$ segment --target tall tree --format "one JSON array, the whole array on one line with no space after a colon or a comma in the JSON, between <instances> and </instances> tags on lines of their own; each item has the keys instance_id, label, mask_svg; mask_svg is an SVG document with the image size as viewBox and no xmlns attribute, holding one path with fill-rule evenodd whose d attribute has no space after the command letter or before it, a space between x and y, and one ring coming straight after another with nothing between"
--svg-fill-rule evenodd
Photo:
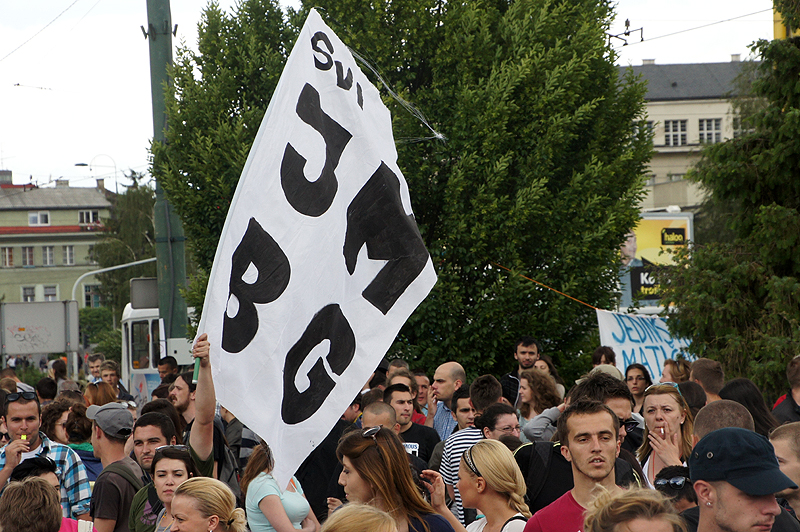
<instances>
[{"instance_id":1,"label":"tall tree","mask_svg":"<svg viewBox=\"0 0 800 532\"><path fill-rule=\"evenodd\" d=\"M400 165L408 181L417 221L439 275L438 285L401 331L392 351L429 368L448 358L460 360L471 373L505 371L509 366L511 343L522 334L538 335L563 364L572 359L597 323L592 310L497 268L498 263L601 308L614 304L619 245L635 222L651 141L642 123L644 87L632 78L620 81L606 34L613 11L605 0L482 0L467 2L413 0L365 5L353 0L314 0L289 19L299 24L310 6L318 6L338 36L367 60L391 88L425 112L447 141L412 142L432 135L392 97L371 73L392 111ZM291 32L278 17L276 2L252 0L240 3L235 19L208 8L198 54L181 53L176 70L171 120L181 125L171 131L161 159L165 185L193 240L202 266L208 270L228 204L273 85L234 73L255 67L226 51L245 37L260 53L265 77L278 76ZM248 33L248 13L260 9L271 17L272 29ZM254 62L246 47L239 55Z\"/></svg>"},{"instance_id":2,"label":"tall tree","mask_svg":"<svg viewBox=\"0 0 800 532\"><path fill-rule=\"evenodd\" d=\"M104 234L100 241L93 247L91 255L101 268L105 268L148 258L155 257L154 239L153 210L155 198L154 191L149 185L139 183L144 176L132 170L128 177L133 180L133 184L114 198L110 219L103 220ZM100 293L103 300L112 310L115 318L119 320L126 303L130 301L130 278L143 276L152 277L156 275L156 264L146 264L138 266L97 274L100 283Z\"/></svg>"},{"instance_id":3,"label":"tall tree","mask_svg":"<svg viewBox=\"0 0 800 532\"><path fill-rule=\"evenodd\" d=\"M772 396L786 388L785 365L796 353L800 340L800 263L800 148L796 142L800 132L800 39L789 40L761 41L752 46L760 61L757 78L753 84L753 96L763 99L763 104L743 119L743 135L707 148L690 178L702 184L717 203L736 206L728 218L728 228L734 236L732 240L698 245L680 254L676 266L663 272L667 287L663 302L673 305L671 327L674 332L691 339L693 353L722 361L729 376L748 376Z\"/></svg>"}]
</instances>

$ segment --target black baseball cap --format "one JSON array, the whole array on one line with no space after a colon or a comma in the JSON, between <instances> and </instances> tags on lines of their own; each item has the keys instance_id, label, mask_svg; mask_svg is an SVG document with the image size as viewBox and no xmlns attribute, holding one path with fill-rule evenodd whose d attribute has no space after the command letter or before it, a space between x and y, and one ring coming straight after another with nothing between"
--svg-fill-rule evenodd
<instances>
[{"instance_id":1,"label":"black baseball cap","mask_svg":"<svg viewBox=\"0 0 800 532\"><path fill-rule=\"evenodd\" d=\"M753 496L761 496L773 494L788 488L797 488L796 484L780 470L772 444L763 436L752 431L740 428L724 428L712 432L701 439L692 451L688 462L692 482L700 480L709 481L725 481L747 494Z\"/></svg>"}]
</instances>

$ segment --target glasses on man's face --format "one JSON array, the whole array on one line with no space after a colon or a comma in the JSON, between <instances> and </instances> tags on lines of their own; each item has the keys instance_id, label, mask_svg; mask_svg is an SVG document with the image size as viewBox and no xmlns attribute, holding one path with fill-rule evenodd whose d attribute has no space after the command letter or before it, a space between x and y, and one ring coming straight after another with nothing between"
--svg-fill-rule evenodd
<instances>
[{"instance_id":1,"label":"glasses on man's face","mask_svg":"<svg viewBox=\"0 0 800 532\"><path fill-rule=\"evenodd\" d=\"M521 431L521 427L519 424L515 424L517 425L513 425L504 427L499 427L494 430L497 431L507 434L520 433Z\"/></svg>"},{"instance_id":2,"label":"glasses on man's face","mask_svg":"<svg viewBox=\"0 0 800 532\"><path fill-rule=\"evenodd\" d=\"M658 479L654 482L656 487L664 487L668 485L671 489L676 490L682 490L686 482L690 482L689 478L682 476L666 479Z\"/></svg>"},{"instance_id":3,"label":"glasses on man's face","mask_svg":"<svg viewBox=\"0 0 800 532\"><path fill-rule=\"evenodd\" d=\"M632 419L625 420L619 419L620 426L625 428L626 433L631 433L630 432L638 427L638 421Z\"/></svg>"}]
</instances>

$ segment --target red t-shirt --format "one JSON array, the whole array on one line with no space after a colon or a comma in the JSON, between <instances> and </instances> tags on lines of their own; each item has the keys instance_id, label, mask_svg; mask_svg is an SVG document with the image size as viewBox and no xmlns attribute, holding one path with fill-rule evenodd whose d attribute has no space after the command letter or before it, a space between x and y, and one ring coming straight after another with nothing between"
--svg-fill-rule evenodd
<instances>
[{"instance_id":1,"label":"red t-shirt","mask_svg":"<svg viewBox=\"0 0 800 532\"><path fill-rule=\"evenodd\" d=\"M576 502L570 490L566 493L547 506L535 513L528 521L523 532L579 532L583 529L585 509Z\"/></svg>"}]
</instances>

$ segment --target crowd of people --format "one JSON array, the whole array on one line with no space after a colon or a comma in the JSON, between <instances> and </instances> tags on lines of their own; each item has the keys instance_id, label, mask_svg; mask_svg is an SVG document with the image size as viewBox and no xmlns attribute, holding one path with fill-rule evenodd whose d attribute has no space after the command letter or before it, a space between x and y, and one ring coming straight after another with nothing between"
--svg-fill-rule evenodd
<instances>
[{"instance_id":1,"label":"crowd of people","mask_svg":"<svg viewBox=\"0 0 800 532\"><path fill-rule=\"evenodd\" d=\"M259 532L743 532L800 532L795 510L800 508L800 355L786 367L790 390L770 409L755 383L742 377L725 382L723 366L709 359L664 361L656 384L648 366L633 363L620 372L613 349L600 346L593 355L593 369L570 386L562 380L555 364L532 337L522 337L512 348L516 369L500 378L485 374L469 382L464 368L456 361L444 362L431 377L398 359L378 369L286 485L272 475L276 463L268 442L252 432L216 401L205 334L192 347L199 373L181 373L175 360L167 356L158 367L162 382L146 405L137 405L119 381L119 366L94 354L87 362L91 377L83 389L68 378L62 364L50 364L50 375L33 387L19 381L12 367L0 373L0 445L0 528L4 532Z\"/></svg>"}]
</instances>

